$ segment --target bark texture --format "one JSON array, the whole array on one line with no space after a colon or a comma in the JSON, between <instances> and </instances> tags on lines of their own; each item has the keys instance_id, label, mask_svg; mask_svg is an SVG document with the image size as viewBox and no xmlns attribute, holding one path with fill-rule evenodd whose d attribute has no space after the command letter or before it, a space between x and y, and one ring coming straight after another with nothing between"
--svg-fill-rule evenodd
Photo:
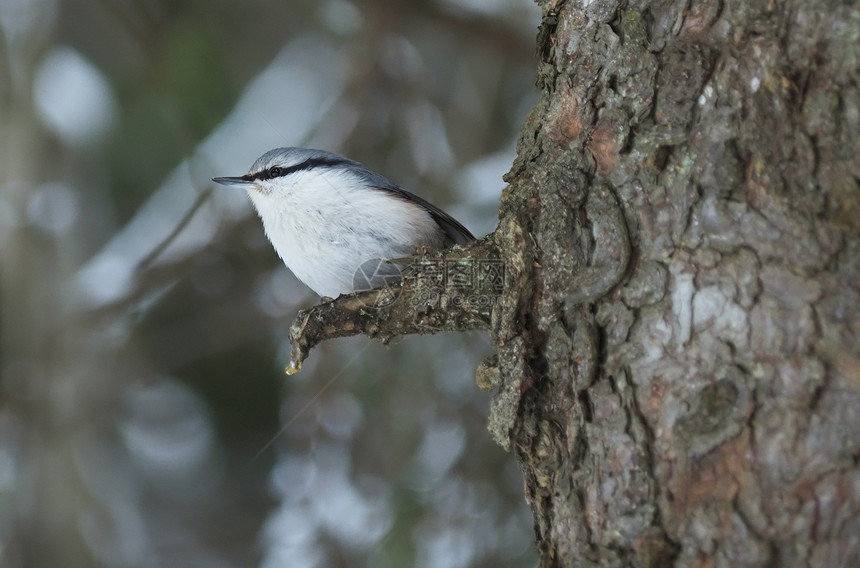
<instances>
[{"instance_id":1,"label":"bark texture","mask_svg":"<svg viewBox=\"0 0 860 568\"><path fill-rule=\"evenodd\" d=\"M505 271L492 235L463 247L456 247L442 251L427 251L411 259L402 259L405 266L402 280L387 286L343 296L299 312L290 330L291 360L286 369L287 374L297 373L313 348L324 340L355 335L362 333L386 343L396 335L488 329L493 307L505 286Z\"/></svg>"},{"instance_id":2,"label":"bark texture","mask_svg":"<svg viewBox=\"0 0 860 568\"><path fill-rule=\"evenodd\" d=\"M543 566L860 566L860 188L860 90L860 11L855 3L821 1L568 1L542 2L545 15L538 38L542 97L525 125L494 238L506 266L508 285L494 308L491 331L499 353L479 368L479 380L498 385L490 416L490 433L521 459Z\"/></svg>"}]
</instances>

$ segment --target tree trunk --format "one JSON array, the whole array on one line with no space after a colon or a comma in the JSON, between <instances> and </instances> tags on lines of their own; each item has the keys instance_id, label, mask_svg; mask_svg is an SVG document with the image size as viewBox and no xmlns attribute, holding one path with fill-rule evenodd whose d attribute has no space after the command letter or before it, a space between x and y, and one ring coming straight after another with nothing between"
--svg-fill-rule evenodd
<instances>
[{"instance_id":1,"label":"tree trunk","mask_svg":"<svg viewBox=\"0 0 860 568\"><path fill-rule=\"evenodd\" d=\"M490 429L496 440L516 451L523 469L543 566L860 566L860 259L860 90L860 13L856 4L817 0L780 2L566 1L542 2L545 15L539 36L541 98L524 127L495 237L509 282L493 313L492 332L499 354L479 368L479 377L500 385L491 408Z\"/></svg>"}]
</instances>

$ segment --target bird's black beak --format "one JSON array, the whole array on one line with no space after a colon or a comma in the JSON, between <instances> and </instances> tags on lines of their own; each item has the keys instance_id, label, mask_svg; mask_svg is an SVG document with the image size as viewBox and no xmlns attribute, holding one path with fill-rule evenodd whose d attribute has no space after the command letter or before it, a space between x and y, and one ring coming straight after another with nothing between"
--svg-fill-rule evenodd
<instances>
[{"instance_id":1,"label":"bird's black beak","mask_svg":"<svg viewBox=\"0 0 860 568\"><path fill-rule=\"evenodd\" d=\"M253 181L244 176L240 177L218 177L212 178L213 182L226 186L242 188L248 188L253 185Z\"/></svg>"}]
</instances>

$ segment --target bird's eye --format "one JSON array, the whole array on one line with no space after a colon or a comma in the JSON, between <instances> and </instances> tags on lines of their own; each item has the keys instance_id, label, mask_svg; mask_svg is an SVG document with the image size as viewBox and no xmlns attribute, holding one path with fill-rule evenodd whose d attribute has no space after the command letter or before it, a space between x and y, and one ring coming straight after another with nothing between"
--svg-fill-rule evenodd
<instances>
[{"instance_id":1,"label":"bird's eye","mask_svg":"<svg viewBox=\"0 0 860 568\"><path fill-rule=\"evenodd\" d=\"M274 178L279 177L284 174L283 173L283 169L279 167L275 166L275 167L270 168L268 172L268 177L270 178Z\"/></svg>"}]
</instances>

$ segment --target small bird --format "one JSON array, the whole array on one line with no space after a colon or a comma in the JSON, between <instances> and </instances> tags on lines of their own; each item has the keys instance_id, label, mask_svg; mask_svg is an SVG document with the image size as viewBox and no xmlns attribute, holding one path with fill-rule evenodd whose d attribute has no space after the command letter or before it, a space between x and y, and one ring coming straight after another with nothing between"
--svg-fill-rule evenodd
<instances>
[{"instance_id":1,"label":"small bird","mask_svg":"<svg viewBox=\"0 0 860 568\"><path fill-rule=\"evenodd\" d=\"M400 268L385 261L412 256L418 248L437 250L457 244L465 244L475 239L468 229L444 211L402 188L359 163L332 152L294 147L272 149L256 160L248 174L238 177L215 177L212 181L224 185L246 189L263 223L266 234L280 257L295 276L322 297L329 298L377 287L400 278Z\"/></svg>"}]
</instances>

